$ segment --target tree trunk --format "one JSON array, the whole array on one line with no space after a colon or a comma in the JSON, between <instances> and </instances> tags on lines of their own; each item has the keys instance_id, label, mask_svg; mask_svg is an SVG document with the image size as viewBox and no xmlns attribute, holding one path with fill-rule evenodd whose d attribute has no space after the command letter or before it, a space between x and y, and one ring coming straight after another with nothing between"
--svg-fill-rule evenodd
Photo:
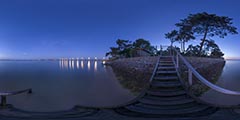
<instances>
[{"instance_id":1,"label":"tree trunk","mask_svg":"<svg viewBox=\"0 0 240 120\"><path fill-rule=\"evenodd\" d=\"M183 41L183 53L185 53L185 41Z\"/></svg>"},{"instance_id":2,"label":"tree trunk","mask_svg":"<svg viewBox=\"0 0 240 120\"><path fill-rule=\"evenodd\" d=\"M207 26L204 34L204 36L201 43L200 44L199 56L201 56L202 50L204 43L206 40L207 35L208 31L208 27Z\"/></svg>"},{"instance_id":3,"label":"tree trunk","mask_svg":"<svg viewBox=\"0 0 240 120\"><path fill-rule=\"evenodd\" d=\"M183 42L181 42L181 52L183 52Z\"/></svg>"}]
</instances>

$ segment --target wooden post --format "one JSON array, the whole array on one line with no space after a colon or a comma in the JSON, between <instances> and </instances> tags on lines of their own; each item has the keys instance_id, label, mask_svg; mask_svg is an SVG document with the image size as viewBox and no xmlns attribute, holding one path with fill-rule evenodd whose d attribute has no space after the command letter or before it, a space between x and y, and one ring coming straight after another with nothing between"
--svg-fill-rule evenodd
<instances>
[{"instance_id":1,"label":"wooden post","mask_svg":"<svg viewBox=\"0 0 240 120\"><path fill-rule=\"evenodd\" d=\"M190 86L192 86L192 72L189 68L188 70L188 81Z\"/></svg>"},{"instance_id":2,"label":"wooden post","mask_svg":"<svg viewBox=\"0 0 240 120\"><path fill-rule=\"evenodd\" d=\"M31 94L32 93L32 89L29 89L28 94Z\"/></svg>"},{"instance_id":3,"label":"wooden post","mask_svg":"<svg viewBox=\"0 0 240 120\"><path fill-rule=\"evenodd\" d=\"M179 68L179 59L177 54L176 57L176 67Z\"/></svg>"},{"instance_id":4,"label":"wooden post","mask_svg":"<svg viewBox=\"0 0 240 120\"><path fill-rule=\"evenodd\" d=\"M1 96L1 105L0 103L1 107L3 107L7 106L7 101L6 96Z\"/></svg>"}]
</instances>

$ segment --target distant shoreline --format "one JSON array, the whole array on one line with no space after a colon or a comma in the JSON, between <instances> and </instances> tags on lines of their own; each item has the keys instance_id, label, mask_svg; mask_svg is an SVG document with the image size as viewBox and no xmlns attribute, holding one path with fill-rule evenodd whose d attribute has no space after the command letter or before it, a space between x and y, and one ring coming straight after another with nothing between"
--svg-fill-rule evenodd
<instances>
[{"instance_id":1,"label":"distant shoreline","mask_svg":"<svg viewBox=\"0 0 240 120\"><path fill-rule=\"evenodd\" d=\"M0 59L0 61L56 61L65 60L74 61L72 60L76 61L74 60L83 61L105 61L108 59L96 59L98 60L94 59Z\"/></svg>"},{"instance_id":2,"label":"distant shoreline","mask_svg":"<svg viewBox=\"0 0 240 120\"><path fill-rule=\"evenodd\" d=\"M233 61L240 61L240 59L226 59L224 60Z\"/></svg>"},{"instance_id":3,"label":"distant shoreline","mask_svg":"<svg viewBox=\"0 0 240 120\"><path fill-rule=\"evenodd\" d=\"M0 61L57 61L61 59L59 59L0 59Z\"/></svg>"}]
</instances>

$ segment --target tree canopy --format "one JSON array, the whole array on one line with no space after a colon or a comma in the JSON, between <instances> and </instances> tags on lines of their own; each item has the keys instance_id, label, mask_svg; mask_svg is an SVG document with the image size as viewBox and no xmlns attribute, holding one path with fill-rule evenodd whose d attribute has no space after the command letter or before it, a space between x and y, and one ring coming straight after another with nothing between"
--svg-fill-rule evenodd
<instances>
[{"instance_id":1,"label":"tree canopy","mask_svg":"<svg viewBox=\"0 0 240 120\"><path fill-rule=\"evenodd\" d=\"M200 42L198 46L192 46L194 45L189 46L190 48L186 51L193 50L198 50L197 54L200 56L205 55L207 50L203 50L209 48L206 46L210 46L214 45L210 43L212 43L216 44L212 38L216 37L223 38L229 34L238 34L237 29L237 28L232 25L232 18L231 18L224 16L219 16L215 14L211 14L205 12L201 13L191 14L186 18L180 20L180 22L175 24L176 26L179 30L175 30L173 35L173 31L169 33L165 34L166 38L170 39L172 45L172 41L181 41L181 46L184 52L185 48L185 42L188 42L189 40L193 40L199 37L200 37ZM216 51L221 52L220 48L217 46L218 47L213 47L215 52L213 53L216 54ZM223 53L219 53L219 55L223 55Z\"/></svg>"},{"instance_id":2,"label":"tree canopy","mask_svg":"<svg viewBox=\"0 0 240 120\"><path fill-rule=\"evenodd\" d=\"M133 42L132 41L119 39L116 41L117 47L110 47L110 51L106 53L106 56L109 56L113 58L126 57L134 57L136 53L137 50L143 50L147 52L152 55L157 53L157 49L151 45L149 41L141 38L142 39L138 39Z\"/></svg>"},{"instance_id":3,"label":"tree canopy","mask_svg":"<svg viewBox=\"0 0 240 120\"><path fill-rule=\"evenodd\" d=\"M170 32L166 34L165 33L165 38L170 39L171 45L172 46L175 41L176 41L180 42L181 46L181 51L184 52L185 52L185 43L189 41L191 39L195 39L194 35L193 37L191 31L189 34L189 31L185 31L181 30L177 31L178 30L174 30Z\"/></svg>"},{"instance_id":4,"label":"tree canopy","mask_svg":"<svg viewBox=\"0 0 240 120\"><path fill-rule=\"evenodd\" d=\"M150 42L141 38L142 39L137 39L133 44L134 47L137 48L145 49L149 49L151 46Z\"/></svg>"}]
</instances>

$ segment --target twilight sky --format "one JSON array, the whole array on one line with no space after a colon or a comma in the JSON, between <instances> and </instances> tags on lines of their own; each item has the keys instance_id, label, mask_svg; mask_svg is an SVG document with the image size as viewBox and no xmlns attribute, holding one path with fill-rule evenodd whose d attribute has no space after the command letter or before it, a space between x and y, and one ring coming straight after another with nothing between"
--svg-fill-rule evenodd
<instances>
[{"instance_id":1,"label":"twilight sky","mask_svg":"<svg viewBox=\"0 0 240 120\"><path fill-rule=\"evenodd\" d=\"M238 29L238 33L240 30L240 1L238 0L0 0L0 58L17 58L21 59L42 58L79 57L94 57L96 56L102 58L109 49L110 46L115 46L115 41L118 39L124 39L133 41L139 38L143 38L148 40L154 45L170 45L169 40L164 39L164 34L175 28L174 24L185 18L191 13L205 12L212 13L222 16L227 16L233 18L234 27L235 25ZM225 57L231 57L240 58L240 34L235 35L229 35L223 39L214 38L217 43L225 54ZM196 44L199 42L193 42Z\"/></svg>"}]
</instances>

